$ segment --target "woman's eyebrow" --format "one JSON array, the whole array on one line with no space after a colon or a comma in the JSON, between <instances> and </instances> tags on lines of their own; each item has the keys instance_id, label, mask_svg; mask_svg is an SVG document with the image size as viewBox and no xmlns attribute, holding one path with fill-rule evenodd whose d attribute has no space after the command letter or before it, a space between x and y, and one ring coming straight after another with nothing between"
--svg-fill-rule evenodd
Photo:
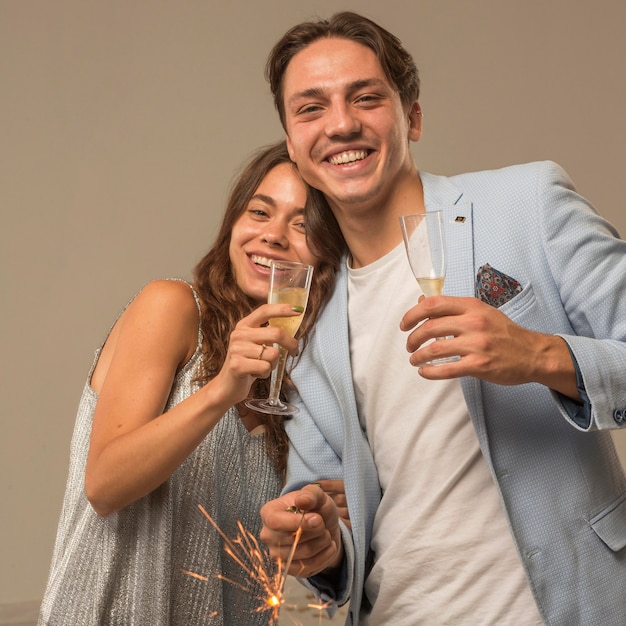
<instances>
[{"instance_id":1,"label":"woman's eyebrow","mask_svg":"<svg viewBox=\"0 0 626 626\"><path fill-rule=\"evenodd\" d=\"M257 193L252 196L250 201L257 200L261 201L265 203L274 207L276 206L276 202L273 197L263 194ZM297 207L294 211L295 214L300 214L304 215L305 211L305 207Z\"/></svg>"},{"instance_id":2,"label":"woman's eyebrow","mask_svg":"<svg viewBox=\"0 0 626 626\"><path fill-rule=\"evenodd\" d=\"M254 200L259 200L265 203L270 204L275 207L276 203L273 197L272 197L265 194L256 193L251 197L251 201Z\"/></svg>"}]
</instances>

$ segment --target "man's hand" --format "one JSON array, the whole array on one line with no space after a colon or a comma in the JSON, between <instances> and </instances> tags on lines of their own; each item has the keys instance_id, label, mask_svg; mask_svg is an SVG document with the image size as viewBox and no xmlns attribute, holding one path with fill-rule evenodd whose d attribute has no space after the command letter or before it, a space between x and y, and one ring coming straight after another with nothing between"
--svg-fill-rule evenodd
<instances>
[{"instance_id":1,"label":"man's hand","mask_svg":"<svg viewBox=\"0 0 626 626\"><path fill-rule=\"evenodd\" d=\"M514 323L504 314L497 309L475 298L463 298L444 296L434 296L427 298L420 298L419 302L404 315L400 325L401 330L410 331L407 340L407 350L411 353L410 362L419 368L419 373L425 378L434 380L470 376L501 385L513 385L537 382L577 400L581 400L576 385L575 373L571 356L564 340L560 337L528 330ZM460 354L461 359L455 362L436 366L421 365L430 359ZM438 337L453 337L425 345L428 341Z\"/></svg>"},{"instance_id":2,"label":"man's hand","mask_svg":"<svg viewBox=\"0 0 626 626\"><path fill-rule=\"evenodd\" d=\"M317 482L321 487L332 499L335 503L337 507L340 520L351 530L351 524L343 480L319 480Z\"/></svg>"},{"instance_id":3,"label":"man's hand","mask_svg":"<svg viewBox=\"0 0 626 626\"><path fill-rule=\"evenodd\" d=\"M327 569L339 566L343 557L343 549L340 530L338 509L333 499L316 483L266 503L261 510L261 516L263 523L260 538L269 548L271 557L286 563L293 544L296 532L301 523L302 533L294 554L288 573L292 575L306 578Z\"/></svg>"}]
</instances>

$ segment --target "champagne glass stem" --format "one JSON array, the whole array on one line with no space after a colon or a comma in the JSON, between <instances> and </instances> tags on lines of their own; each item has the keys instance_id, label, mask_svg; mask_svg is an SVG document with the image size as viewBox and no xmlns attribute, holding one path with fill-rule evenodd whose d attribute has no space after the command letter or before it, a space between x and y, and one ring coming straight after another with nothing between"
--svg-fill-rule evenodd
<instances>
[{"instance_id":1,"label":"champagne glass stem","mask_svg":"<svg viewBox=\"0 0 626 626\"><path fill-rule=\"evenodd\" d=\"M286 364L287 350L278 344L275 344L279 351L279 358L276 366L272 372L271 376L269 397L267 402L272 406L282 406L279 396L282 384L282 380L284 373Z\"/></svg>"}]
</instances>

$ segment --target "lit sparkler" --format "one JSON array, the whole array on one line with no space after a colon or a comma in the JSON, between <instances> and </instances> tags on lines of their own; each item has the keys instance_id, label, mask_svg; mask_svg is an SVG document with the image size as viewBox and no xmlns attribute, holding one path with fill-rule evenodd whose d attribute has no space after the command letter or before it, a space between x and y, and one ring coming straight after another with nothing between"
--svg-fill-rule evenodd
<instances>
[{"instance_id":1,"label":"lit sparkler","mask_svg":"<svg viewBox=\"0 0 626 626\"><path fill-rule=\"evenodd\" d=\"M319 619L319 625L321 626L322 621L322 617L323 611L329 607L331 603L330 601L325 602L321 602L307 604L307 608L315 609L318 611Z\"/></svg>"},{"instance_id":2,"label":"lit sparkler","mask_svg":"<svg viewBox=\"0 0 626 626\"><path fill-rule=\"evenodd\" d=\"M288 573L288 571L291 565L295 551L302 533L302 523L306 512L301 510L294 506L290 506L287 510L293 513L301 513L301 515L292 546L284 569L284 573L280 588L280 594L282 598L284 587Z\"/></svg>"},{"instance_id":3,"label":"lit sparkler","mask_svg":"<svg viewBox=\"0 0 626 626\"><path fill-rule=\"evenodd\" d=\"M198 508L209 521L224 540L224 550L243 570L252 587L255 583L261 586L264 593L258 597L259 605L255 612L270 612L270 624L275 625L278 619L280 607L284 602L284 588L289 568L302 533L302 522L305 514L303 511L285 567L279 560L277 568L269 570L266 566L265 552L261 548L255 536L244 528L240 521L236 522L240 533L235 539L230 539L223 531L203 506L199 504ZM248 588L237 582L226 578L221 574L217 574L218 578L247 591ZM198 579L208 581L207 577L200 574L183 569L182 572ZM297 508L294 512L300 512Z\"/></svg>"}]
</instances>

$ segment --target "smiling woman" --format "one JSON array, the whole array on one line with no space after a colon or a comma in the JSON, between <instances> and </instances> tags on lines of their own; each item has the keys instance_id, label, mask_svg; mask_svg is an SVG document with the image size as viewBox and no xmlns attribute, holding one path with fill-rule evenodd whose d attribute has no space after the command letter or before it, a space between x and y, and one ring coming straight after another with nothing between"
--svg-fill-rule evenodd
<instances>
[{"instance_id":1,"label":"smiling woman","mask_svg":"<svg viewBox=\"0 0 626 626\"><path fill-rule=\"evenodd\" d=\"M81 398L72 442L69 475L47 589L38 624L144 623L158 626L200 623L207 614L216 616L212 624L268 624L269 613L256 613L259 591L251 588L242 568L224 553L218 532L204 523L197 507L201 503L227 536L236 536L239 522L256 537L260 529L259 509L264 502L278 495L282 486L287 447L282 417L252 412L242 404L249 397L267 393L266 380L278 356L277 343L294 356L300 339L303 344L332 286L339 253L319 258L307 246L304 216L307 203L315 201L290 160L284 142L257 152L234 184L217 241L195 268L193 285L179 280L158 280L145 286L121 313L95 357ZM267 324L270 318L298 315L289 305L267 304L269 259L305 262L316 266L306 324L297 338ZM183 569L205 574L206 580L181 573Z\"/></svg>"},{"instance_id":2,"label":"smiling woman","mask_svg":"<svg viewBox=\"0 0 626 626\"><path fill-rule=\"evenodd\" d=\"M240 287L260 304L267 300L270 260L288 260L313 265L316 257L307 248L304 215L307 193L302 181L292 163L281 163L272 169L265 177L252 197L246 209L233 228L230 244L230 255L233 273Z\"/></svg>"}]
</instances>

